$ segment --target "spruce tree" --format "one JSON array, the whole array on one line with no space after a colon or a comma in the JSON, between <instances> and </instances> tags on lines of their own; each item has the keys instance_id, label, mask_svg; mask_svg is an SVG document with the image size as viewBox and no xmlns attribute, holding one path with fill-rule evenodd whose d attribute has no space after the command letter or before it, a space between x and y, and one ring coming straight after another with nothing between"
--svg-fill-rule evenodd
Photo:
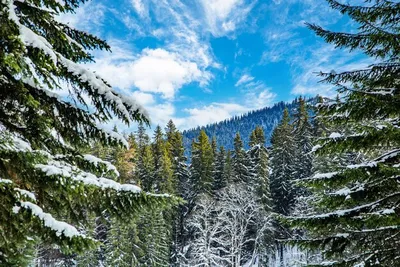
<instances>
[{"instance_id":1,"label":"spruce tree","mask_svg":"<svg viewBox=\"0 0 400 267\"><path fill-rule=\"evenodd\" d=\"M191 182L193 185L194 197L200 194L205 193L210 194L212 189L213 179L212 175L213 165L213 153L211 145L207 136L205 132L201 131L196 142L195 139L192 144L192 150L191 167L190 165L191 173Z\"/></svg>"},{"instance_id":2,"label":"spruce tree","mask_svg":"<svg viewBox=\"0 0 400 267\"><path fill-rule=\"evenodd\" d=\"M295 179L301 179L310 177L312 169L312 160L313 160L311 151L313 146L313 127L311 123L310 123L308 107L304 98L300 97L298 100L298 105L295 113L293 116L293 124L294 130L293 134L295 140L296 152L294 156L295 166Z\"/></svg>"},{"instance_id":3,"label":"spruce tree","mask_svg":"<svg viewBox=\"0 0 400 267\"><path fill-rule=\"evenodd\" d=\"M184 154L183 139L182 134L177 129L172 120L170 120L165 129L167 139L166 140L166 146L168 150L172 164L173 177L175 194L185 200L189 200L189 195L190 189L188 180L190 175L189 174L188 168ZM176 208L173 212L172 233L172 240L171 251L170 266L181 266L182 260L184 254L183 249L186 245L187 237L187 232L185 227L189 206L188 208L188 203L183 203Z\"/></svg>"},{"instance_id":4,"label":"spruce tree","mask_svg":"<svg viewBox=\"0 0 400 267\"><path fill-rule=\"evenodd\" d=\"M223 180L228 184L232 183L233 179L233 164L232 153L229 149L226 153L225 158L225 165L223 175Z\"/></svg>"},{"instance_id":5,"label":"spruce tree","mask_svg":"<svg viewBox=\"0 0 400 267\"><path fill-rule=\"evenodd\" d=\"M80 154L80 149L89 147L97 141L105 145L117 145L128 146L126 140L117 133L107 131L101 128L98 123L104 124L116 118L127 124L137 121L148 122L146 114L137 103L113 90L108 83L79 63L93 62L93 56L87 51L95 49L110 49L106 42L88 33L80 31L58 21L54 17L59 14L74 11L83 1L57 1L51 0L35 1L31 0L23 1L5 0L0 3L0 130L0 223L1 227L0 244L0 265L26 265L32 258L34 245L40 242L55 244L65 252L77 253L96 246L97 242L74 227L84 228L87 215L93 213L102 216L103 212L120 217L125 217L164 199L143 193L140 188L134 185L123 185L116 182L117 174L110 164L97 158ZM69 97L62 98L57 91L62 88L69 90Z\"/></svg>"},{"instance_id":6,"label":"spruce tree","mask_svg":"<svg viewBox=\"0 0 400 267\"><path fill-rule=\"evenodd\" d=\"M295 153L295 145L293 135L293 128L290 122L289 111L285 108L282 120L276 128L274 129L271 140L272 145L271 156L271 166L272 170L271 177L271 195L272 195L274 211L280 214L287 215L293 210L295 201L293 185L294 173L294 160L293 156Z\"/></svg>"},{"instance_id":7,"label":"spruce tree","mask_svg":"<svg viewBox=\"0 0 400 267\"><path fill-rule=\"evenodd\" d=\"M292 223L297 227L306 228L308 232L307 238L299 243L322 250L327 260L319 265L328 266L398 266L400 256L399 245L400 239L399 235L400 219L399 215L400 139L399 121L400 111L400 89L399 76L400 64L399 27L400 5L395 1L366 1L361 5L342 4L337 1L329 0L331 7L350 17L358 26L357 31L351 33L333 32L314 25L308 25L319 36L341 48L359 49L369 56L373 57L377 62L363 69L340 72L321 73L324 81L337 87L340 94L338 100L327 100L319 106L318 117L324 121L328 129L338 129L320 140L317 152L323 155L335 155L339 152L349 153L364 152L369 159L362 163L349 165L324 174L319 173L309 180L310 188L316 192L315 214L305 215L292 219ZM344 125L346 130L340 130Z\"/></svg>"},{"instance_id":8,"label":"spruce tree","mask_svg":"<svg viewBox=\"0 0 400 267\"><path fill-rule=\"evenodd\" d=\"M226 177L224 174L225 169L226 153L224 147L221 146L215 158L214 159L214 165L213 184L213 190L215 194L225 187L227 186L227 182Z\"/></svg>"},{"instance_id":9,"label":"spruce tree","mask_svg":"<svg viewBox=\"0 0 400 267\"><path fill-rule=\"evenodd\" d=\"M236 184L241 182L249 184L251 180L250 167L250 162L248 157L244 148L243 142L239 133L236 133L236 135L234 139L234 155L232 167L233 167L233 176L234 174L233 180Z\"/></svg>"},{"instance_id":10,"label":"spruce tree","mask_svg":"<svg viewBox=\"0 0 400 267\"><path fill-rule=\"evenodd\" d=\"M253 175L252 182L252 187L256 195L258 200L267 213L272 212L272 204L270 188L269 173L269 165L268 167L269 158L267 149L264 144L265 144L265 136L263 130L260 126L257 126L250 136L250 149L248 152L251 162Z\"/></svg>"}]
</instances>

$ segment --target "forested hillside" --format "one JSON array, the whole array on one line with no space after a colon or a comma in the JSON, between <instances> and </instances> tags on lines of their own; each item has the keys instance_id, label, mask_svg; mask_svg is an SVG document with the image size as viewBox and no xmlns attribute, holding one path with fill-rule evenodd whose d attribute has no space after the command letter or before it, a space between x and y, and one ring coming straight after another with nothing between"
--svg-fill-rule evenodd
<instances>
[{"instance_id":1,"label":"forested hillside","mask_svg":"<svg viewBox=\"0 0 400 267\"><path fill-rule=\"evenodd\" d=\"M204 130L208 137L211 138L215 136L218 146L222 146L226 149L233 149L233 138L237 132L242 136L246 149L249 148L249 137L253 129L257 126L261 126L266 136L266 146L270 145L270 140L273 130L282 118L283 111L286 107L291 115L293 112L298 100L296 99L290 103L280 102L275 104L271 107L266 107L262 109L251 111L243 115L236 116L232 118L216 123L205 126L183 131L184 143L185 149L190 150L190 145L193 139L197 137L201 130ZM312 103L314 98L310 98L307 102Z\"/></svg>"}]
</instances>

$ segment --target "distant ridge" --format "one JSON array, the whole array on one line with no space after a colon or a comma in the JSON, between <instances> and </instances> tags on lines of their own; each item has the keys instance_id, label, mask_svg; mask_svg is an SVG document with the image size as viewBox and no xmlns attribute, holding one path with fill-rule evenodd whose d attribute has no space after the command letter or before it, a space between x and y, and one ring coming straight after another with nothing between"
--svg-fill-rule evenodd
<instances>
[{"instance_id":1,"label":"distant ridge","mask_svg":"<svg viewBox=\"0 0 400 267\"><path fill-rule=\"evenodd\" d=\"M251 132L258 125L263 127L266 137L266 145L270 145L270 138L273 130L282 118L283 110L287 107L292 115L297 105L298 100L296 99L289 103L279 102L270 107L267 107L249 112L240 116L235 116L226 120L205 126L183 131L183 134L185 150L189 153L192 140L196 138L201 130L204 129L209 138L216 137L218 146L222 146L226 149L233 150L233 141L236 131L240 133L246 149L248 148L249 138ZM306 101L312 103L315 98L311 98Z\"/></svg>"}]
</instances>

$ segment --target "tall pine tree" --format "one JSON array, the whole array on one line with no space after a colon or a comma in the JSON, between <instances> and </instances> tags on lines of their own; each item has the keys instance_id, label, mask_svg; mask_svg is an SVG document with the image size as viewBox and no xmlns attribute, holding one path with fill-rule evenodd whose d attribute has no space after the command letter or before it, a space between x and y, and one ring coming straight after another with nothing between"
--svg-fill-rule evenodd
<instances>
[{"instance_id":1,"label":"tall pine tree","mask_svg":"<svg viewBox=\"0 0 400 267\"><path fill-rule=\"evenodd\" d=\"M285 108L282 120L273 132L271 140L272 145L271 158L271 166L272 170L271 177L271 193L275 212L280 214L287 215L293 210L295 201L295 194L293 186L294 172L295 172L294 167L295 143L293 136L293 127L290 123L289 111Z\"/></svg>"},{"instance_id":2,"label":"tall pine tree","mask_svg":"<svg viewBox=\"0 0 400 267\"><path fill-rule=\"evenodd\" d=\"M104 130L97 123L106 123L116 118L129 125L132 121L147 121L146 114L136 102L118 93L105 81L79 63L91 62L93 58L88 51L95 49L111 49L105 42L94 36L61 23L54 18L58 14L74 11L83 1L57 1L51 0L35 1L31 0L23 1L6 0L0 2L0 43L0 195L0 223L1 227L0 244L0 265L25 265L31 260L34 246L39 242L55 244L65 252L81 252L96 245L96 241L78 230L75 226L84 227L87 215L93 213L101 216L105 213L121 217L130 216L140 210L164 199L148 195L135 185L123 185L116 182L117 174L110 164L95 157L81 154L80 149L90 146L97 141L105 145L127 145L126 140L117 133ZM68 88L70 99L61 97L56 90L61 88Z\"/></svg>"},{"instance_id":3,"label":"tall pine tree","mask_svg":"<svg viewBox=\"0 0 400 267\"><path fill-rule=\"evenodd\" d=\"M247 184L250 186L251 177L250 168L250 161L248 157L244 148L243 142L239 133L236 133L236 135L234 139L234 155L232 167L233 167L233 176L234 174L233 180L236 184L242 182Z\"/></svg>"},{"instance_id":4,"label":"tall pine tree","mask_svg":"<svg viewBox=\"0 0 400 267\"><path fill-rule=\"evenodd\" d=\"M300 216L292 221L297 227L305 227L308 231L308 239L299 242L315 248L320 248L328 260L321 264L325 266L398 266L400 256L399 246L400 240L399 232L400 222L399 210L400 190L399 182L400 172L400 132L399 128L400 106L400 83L399 79L400 61L399 30L400 4L394 1L369 0L358 6L338 3L338 1L328 0L331 7L350 17L358 26L358 32L346 33L329 31L315 25L308 26L328 42L340 47L359 49L367 55L380 61L362 69L336 73L321 73L325 82L337 86L340 94L338 100L326 101L320 105L318 116L325 122L328 129L332 127L339 130L321 139L317 153L328 155L343 152L365 152L370 159L360 164L355 164L323 174L317 174L308 182L315 191L316 198L315 209L317 214ZM339 131L345 125L346 130Z\"/></svg>"}]
</instances>

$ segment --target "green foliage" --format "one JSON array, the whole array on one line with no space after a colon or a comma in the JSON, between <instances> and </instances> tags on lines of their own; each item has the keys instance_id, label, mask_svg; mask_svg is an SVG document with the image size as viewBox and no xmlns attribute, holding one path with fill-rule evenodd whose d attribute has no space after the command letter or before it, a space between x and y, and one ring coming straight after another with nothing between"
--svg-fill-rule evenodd
<instances>
[{"instance_id":1,"label":"green foliage","mask_svg":"<svg viewBox=\"0 0 400 267\"><path fill-rule=\"evenodd\" d=\"M137 121L149 122L146 114L135 101L116 92L102 79L79 64L92 61L92 57L88 51L96 49L110 49L106 42L88 33L74 29L55 20L55 16L67 12L72 12L86 1L57 1L51 0L37 1L33 0L21 1L8 0L0 2L0 188L1 192L0 209L0 265L27 265L33 256L33 248L39 243L59 248L62 252L70 254L83 252L98 245L97 241L84 234L89 227L91 216L109 216L127 219L140 210L155 206L162 206L173 199L145 193L133 184L118 184L118 171L106 161L81 153L96 143L106 146L121 147L116 153L123 154L123 147L128 145L125 139L117 133L104 130L97 123L105 124L115 118L127 124ZM69 89L70 97L65 99L56 93L59 88ZM127 182L131 178L121 176L120 181Z\"/></svg>"},{"instance_id":2,"label":"green foliage","mask_svg":"<svg viewBox=\"0 0 400 267\"><path fill-rule=\"evenodd\" d=\"M194 188L195 196L203 193L211 193L212 187L213 160L213 153L211 145L207 136L205 132L201 131L197 141L193 141L192 146L192 152L191 177Z\"/></svg>"},{"instance_id":3,"label":"green foliage","mask_svg":"<svg viewBox=\"0 0 400 267\"><path fill-rule=\"evenodd\" d=\"M296 217L289 220L296 228L306 228L308 232L307 238L299 243L312 248L320 248L328 260L324 266L397 266L400 255L398 248L400 219L398 215L399 192L400 132L399 128L400 104L399 64L398 19L400 12L400 5L392 1L367 1L362 5L356 6L342 4L333 0L328 0L331 6L358 23L358 31L353 33L332 32L315 25L309 25L317 34L338 47L362 50L366 54L382 61L362 69L336 73L321 73L324 82L334 85L338 88L339 96L335 101L327 99L319 105L318 118L327 128L328 134L322 135L317 153L320 157L335 158L341 155L345 158L335 166L330 167L327 174L318 173L308 181L309 188L315 191L315 215ZM365 154L366 158L362 163L343 166L348 157L359 153Z\"/></svg>"},{"instance_id":4,"label":"green foliage","mask_svg":"<svg viewBox=\"0 0 400 267\"><path fill-rule=\"evenodd\" d=\"M271 191L273 202L274 211L280 214L288 215L293 210L295 201L295 194L293 186L293 181L295 177L294 160L294 156L296 151L295 140L293 136L293 127L290 123L289 111L285 109L282 121L279 124L274 131L271 140L272 145L271 158L271 162L270 162L272 170L271 179Z\"/></svg>"}]
</instances>

